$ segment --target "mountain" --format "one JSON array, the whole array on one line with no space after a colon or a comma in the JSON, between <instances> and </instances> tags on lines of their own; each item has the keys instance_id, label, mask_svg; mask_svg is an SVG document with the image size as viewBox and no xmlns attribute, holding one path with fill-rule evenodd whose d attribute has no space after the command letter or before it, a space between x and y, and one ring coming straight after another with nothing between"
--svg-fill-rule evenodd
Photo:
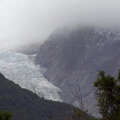
<instances>
[{"instance_id":1,"label":"mountain","mask_svg":"<svg viewBox=\"0 0 120 120\"><path fill-rule=\"evenodd\" d=\"M61 91L61 90L46 79L43 74L45 71L46 70L39 65L35 63L35 55L27 55L20 53L18 53L10 51L2 51L1 49L0 54L0 72L8 79L12 81L17 84L18 84L23 88L25 88L37 94L38 96L43 97L46 99L56 101L61 101L62 103L62 99L59 94Z\"/></svg>"},{"instance_id":2,"label":"mountain","mask_svg":"<svg viewBox=\"0 0 120 120\"><path fill-rule=\"evenodd\" d=\"M89 113L95 115L96 115L96 111L97 111L95 106L96 104L94 93L95 92L94 83L97 79L97 75L99 70L103 70L108 74L115 76L117 75L117 72L120 67L120 32L117 30L103 28L87 27L80 27L82 28L77 28L73 30L68 29L56 31L41 45L39 49L36 53L36 63L47 69L47 70L44 74L47 79L56 86L60 88L62 91L60 94L64 102L69 103L74 105L78 105L78 101L72 94L73 90L73 86L77 86L79 84L86 109L88 109Z\"/></svg>"},{"instance_id":3,"label":"mountain","mask_svg":"<svg viewBox=\"0 0 120 120\"><path fill-rule=\"evenodd\" d=\"M15 120L50 120L50 116L52 116L57 120L65 120L66 118L70 118L72 115L73 106L64 103L49 101L42 98L40 98L35 94L25 89L20 88L20 87L7 79L1 74L0 75L0 110L4 111L5 110L10 111L12 114L12 119Z\"/></svg>"},{"instance_id":4,"label":"mountain","mask_svg":"<svg viewBox=\"0 0 120 120\"><path fill-rule=\"evenodd\" d=\"M24 53L28 55L32 55L36 53L39 49L39 47L40 47L42 43L40 42L36 42L38 43L33 43L26 45L20 47L15 49L16 52L19 53Z\"/></svg>"}]
</instances>

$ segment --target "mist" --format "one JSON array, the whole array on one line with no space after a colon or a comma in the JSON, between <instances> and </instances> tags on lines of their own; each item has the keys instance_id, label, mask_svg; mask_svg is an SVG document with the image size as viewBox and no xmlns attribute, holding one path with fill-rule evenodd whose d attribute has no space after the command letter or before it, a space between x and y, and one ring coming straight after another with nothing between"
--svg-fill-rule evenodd
<instances>
[{"instance_id":1,"label":"mist","mask_svg":"<svg viewBox=\"0 0 120 120\"><path fill-rule=\"evenodd\" d=\"M13 49L18 48L22 46L27 45L38 42L41 43L56 29L59 28L66 26L71 26L69 27L84 25L106 26L107 27L120 27L120 1L118 0L0 0L0 49L10 50Z\"/></svg>"}]
</instances>

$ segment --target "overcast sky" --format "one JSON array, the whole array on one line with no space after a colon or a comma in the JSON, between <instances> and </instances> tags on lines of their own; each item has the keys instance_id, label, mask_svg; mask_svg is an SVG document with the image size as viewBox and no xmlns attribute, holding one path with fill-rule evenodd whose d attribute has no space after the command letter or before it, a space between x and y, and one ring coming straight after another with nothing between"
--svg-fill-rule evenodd
<instances>
[{"instance_id":1,"label":"overcast sky","mask_svg":"<svg viewBox=\"0 0 120 120\"><path fill-rule=\"evenodd\" d=\"M120 0L0 0L0 48L3 49L9 49L21 46L22 45L38 41L41 41L47 38L49 34L53 32L56 28L61 27L68 25L68 26L73 25L98 25L96 24L102 25L106 25L110 26L111 25L116 26L120 26Z\"/></svg>"}]
</instances>

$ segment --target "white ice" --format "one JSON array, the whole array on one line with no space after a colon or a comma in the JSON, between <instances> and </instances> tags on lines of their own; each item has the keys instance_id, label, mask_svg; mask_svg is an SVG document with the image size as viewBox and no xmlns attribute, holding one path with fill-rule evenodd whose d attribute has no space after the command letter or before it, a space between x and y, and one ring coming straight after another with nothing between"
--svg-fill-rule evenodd
<instances>
[{"instance_id":1,"label":"white ice","mask_svg":"<svg viewBox=\"0 0 120 120\"><path fill-rule=\"evenodd\" d=\"M43 97L46 99L56 101L62 101L61 97L59 96L59 92L61 92L61 90L57 87L55 86L51 83L44 77L43 73L45 69L41 68L41 66L35 64L35 56L33 55L27 55L20 53L13 52L9 51L4 51L0 50L0 72L8 79L19 85L23 88L27 89L37 94L38 96Z\"/></svg>"}]
</instances>

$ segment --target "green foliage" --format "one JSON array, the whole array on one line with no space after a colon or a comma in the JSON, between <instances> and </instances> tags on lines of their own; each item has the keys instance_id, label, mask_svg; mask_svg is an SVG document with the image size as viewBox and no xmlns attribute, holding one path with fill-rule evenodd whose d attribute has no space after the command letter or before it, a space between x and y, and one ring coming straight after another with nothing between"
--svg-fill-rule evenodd
<instances>
[{"instance_id":1,"label":"green foliage","mask_svg":"<svg viewBox=\"0 0 120 120\"><path fill-rule=\"evenodd\" d=\"M73 112L73 118L72 116L73 119L71 120L99 120L97 118L93 118L93 117L87 114L87 110L86 112L84 112L78 109L74 109Z\"/></svg>"},{"instance_id":2,"label":"green foliage","mask_svg":"<svg viewBox=\"0 0 120 120\"><path fill-rule=\"evenodd\" d=\"M12 120L11 117L11 113L6 111L2 111L4 112L0 111L0 120Z\"/></svg>"},{"instance_id":3,"label":"green foliage","mask_svg":"<svg viewBox=\"0 0 120 120\"><path fill-rule=\"evenodd\" d=\"M101 120L97 118L96 118L92 118L89 120Z\"/></svg>"},{"instance_id":4,"label":"green foliage","mask_svg":"<svg viewBox=\"0 0 120 120\"><path fill-rule=\"evenodd\" d=\"M94 85L97 89L96 93L96 97L98 102L99 111L102 116L102 119L105 120L120 120L120 83L119 85L120 81L120 71L119 69L117 80L113 77L109 75L105 75L105 72L104 71L100 71L98 75L97 80L94 84Z\"/></svg>"},{"instance_id":5,"label":"green foliage","mask_svg":"<svg viewBox=\"0 0 120 120\"><path fill-rule=\"evenodd\" d=\"M83 116L82 113L83 115L82 111L75 109L73 111L73 117L74 119L77 118L75 119L80 118Z\"/></svg>"},{"instance_id":6,"label":"green foliage","mask_svg":"<svg viewBox=\"0 0 120 120\"><path fill-rule=\"evenodd\" d=\"M69 118L68 119L72 117L72 110L75 108L71 105L69 105L64 103L49 101L42 98L40 98L35 94L27 90L20 88L19 86L8 80L2 75L0 73L0 110L5 111L5 110L13 112L12 113L12 119L15 120L50 120L64 120L65 118ZM52 118L53 115L54 118ZM51 116L51 119L50 117Z\"/></svg>"}]
</instances>

